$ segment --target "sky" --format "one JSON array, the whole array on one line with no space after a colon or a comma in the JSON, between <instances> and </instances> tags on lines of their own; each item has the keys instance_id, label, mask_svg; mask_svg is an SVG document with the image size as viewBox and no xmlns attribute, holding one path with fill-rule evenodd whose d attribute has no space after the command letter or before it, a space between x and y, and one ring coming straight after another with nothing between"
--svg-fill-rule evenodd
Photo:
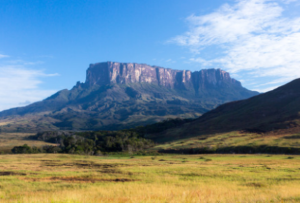
<instances>
[{"instance_id":1,"label":"sky","mask_svg":"<svg viewBox=\"0 0 300 203\"><path fill-rule=\"evenodd\" d=\"M271 90L292 80L300 77L300 0L216 0L212 1L200 0L93 0L86 1L78 0L67 1L62 0L0 0L0 110L26 105L41 100L62 89L71 89L77 81L84 82L86 70L91 63L110 61L143 63L181 70L198 71L202 69L219 68L229 72L232 77L242 82L243 86L249 89L264 92Z\"/></svg>"}]
</instances>

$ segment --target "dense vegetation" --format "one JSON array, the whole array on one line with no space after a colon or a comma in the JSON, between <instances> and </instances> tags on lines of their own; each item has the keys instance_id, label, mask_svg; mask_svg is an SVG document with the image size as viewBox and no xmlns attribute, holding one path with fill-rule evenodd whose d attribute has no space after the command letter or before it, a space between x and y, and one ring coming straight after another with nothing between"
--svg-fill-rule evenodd
<instances>
[{"instance_id":1,"label":"dense vegetation","mask_svg":"<svg viewBox=\"0 0 300 203\"><path fill-rule=\"evenodd\" d=\"M26 144L22 145L24 146L17 146L12 149L12 152L16 154L31 153L38 153L42 152L42 150L36 147L31 147Z\"/></svg>"},{"instance_id":2,"label":"dense vegetation","mask_svg":"<svg viewBox=\"0 0 300 203\"><path fill-rule=\"evenodd\" d=\"M139 152L143 151L147 148L154 146L154 142L148 139L141 137L138 133L134 131L127 130L125 131L98 131L76 132L63 132L55 131L41 132L32 138L49 142L57 144L57 146L45 146L39 149L35 147L30 147L27 145L13 147L12 151L14 153L37 153L41 152L48 153L64 153L79 154L100 155L107 152Z\"/></svg>"},{"instance_id":3,"label":"dense vegetation","mask_svg":"<svg viewBox=\"0 0 300 203\"><path fill-rule=\"evenodd\" d=\"M158 122L150 125L142 126L137 127L132 130L134 130L141 134L145 136L147 136L147 134L150 134L162 132L165 130L183 125L184 124L196 120L194 119L188 119L176 118L174 119L167 119L161 122Z\"/></svg>"},{"instance_id":4,"label":"dense vegetation","mask_svg":"<svg viewBox=\"0 0 300 203\"><path fill-rule=\"evenodd\" d=\"M178 118L174 119L170 119L150 125L137 127L132 129L115 131L86 131L82 132L62 131L50 131L40 132L35 135L30 137L30 139L40 140L56 144L57 146L46 145L41 148L33 147L29 147L27 144L22 146L17 146L12 149L12 153L63 153L80 154L99 155L103 153L116 152L124 152L133 153L142 152L146 149L154 146L154 142L151 140L146 138L148 134L161 132L167 129L182 125L193 120L194 119L185 119Z\"/></svg>"}]
</instances>

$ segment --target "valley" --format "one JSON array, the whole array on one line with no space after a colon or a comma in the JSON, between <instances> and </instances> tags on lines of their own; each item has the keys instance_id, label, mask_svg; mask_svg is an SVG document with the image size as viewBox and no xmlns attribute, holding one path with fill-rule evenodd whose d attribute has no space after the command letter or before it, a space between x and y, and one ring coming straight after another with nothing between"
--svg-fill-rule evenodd
<instances>
[{"instance_id":1,"label":"valley","mask_svg":"<svg viewBox=\"0 0 300 203\"><path fill-rule=\"evenodd\" d=\"M189 116L180 118L173 116L161 121L139 126L128 125L127 129L116 130L66 130L69 120L54 129L42 127L50 124L42 120L61 119L56 115L61 115L65 119L69 116L79 122L78 126L82 126L82 118L86 109L70 114L71 110L63 109L51 117L41 113L15 117L27 125L25 129L32 129L30 134L18 127L18 132L5 132L9 127L14 131L16 126L2 120L0 139L1 143L0 168L0 202L68 202L72 203L87 202L222 202L300 202L299 190L300 146L299 108L297 103L299 96L299 79L272 91L246 99L223 104L199 117L191 115L195 106L187 103L180 108L186 108L190 110ZM70 97L69 93L59 93L45 101L51 103L53 98L65 98ZM37 125L30 125L34 119L44 131L37 132ZM5 114L25 110L31 106L1 113ZM151 104L137 102L140 108ZM154 111L162 107L156 103ZM127 103L129 109L136 104ZM113 112L107 112L107 115L116 116ZM148 84L137 85L154 88ZM140 124L143 118L143 113L139 116ZM172 105L182 104L177 100ZM123 109L125 102L117 108ZM166 91L162 86L158 91ZM156 116L147 115L149 119ZM92 125L98 125L90 120Z\"/></svg>"},{"instance_id":2,"label":"valley","mask_svg":"<svg viewBox=\"0 0 300 203\"><path fill-rule=\"evenodd\" d=\"M216 1L186 0L104 0L78 1L54 0L0 0L0 203L300 203L300 0L220 0Z\"/></svg>"}]
</instances>

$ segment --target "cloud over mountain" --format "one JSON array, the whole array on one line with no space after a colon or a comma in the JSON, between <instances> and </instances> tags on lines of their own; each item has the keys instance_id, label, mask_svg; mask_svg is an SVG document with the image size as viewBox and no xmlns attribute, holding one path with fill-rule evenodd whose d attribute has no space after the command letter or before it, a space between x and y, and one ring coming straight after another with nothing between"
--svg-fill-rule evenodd
<instances>
[{"instance_id":1,"label":"cloud over mountain","mask_svg":"<svg viewBox=\"0 0 300 203\"><path fill-rule=\"evenodd\" d=\"M260 79L261 83L257 82L252 86L258 90L271 89L275 86L291 80L300 76L299 68L300 64L300 14L290 15L287 12L291 6L296 6L299 1L250 0L241 0L233 5L225 4L215 11L205 15L191 15L186 19L190 29L184 34L174 37L170 41L179 45L188 47L192 52L194 56L190 58L191 61L198 62L207 66L219 66L232 73L243 75L245 80L246 85L252 81ZM216 49L220 53L210 58L205 57L203 53L210 48Z\"/></svg>"},{"instance_id":2,"label":"cloud over mountain","mask_svg":"<svg viewBox=\"0 0 300 203\"><path fill-rule=\"evenodd\" d=\"M54 76L58 74L46 74L43 70L39 69L34 69L29 66L37 64L36 63L17 60L15 61L8 61L0 63L0 93L1 103L0 110L2 110L18 106L23 106L28 104L28 101L33 102L43 99L57 91L53 90L49 90L41 89L40 86L42 83L42 78Z\"/></svg>"}]
</instances>

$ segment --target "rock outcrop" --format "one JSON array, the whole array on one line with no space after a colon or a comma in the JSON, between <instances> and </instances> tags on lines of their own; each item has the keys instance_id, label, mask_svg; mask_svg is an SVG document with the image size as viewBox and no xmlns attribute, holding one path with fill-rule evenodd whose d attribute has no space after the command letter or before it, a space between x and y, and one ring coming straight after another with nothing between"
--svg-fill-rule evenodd
<instances>
[{"instance_id":1,"label":"rock outcrop","mask_svg":"<svg viewBox=\"0 0 300 203\"><path fill-rule=\"evenodd\" d=\"M176 89L194 89L196 92L209 86L220 86L226 84L241 86L240 82L236 81L237 80L231 78L228 72L226 72L220 69L206 69L198 71L193 72L188 70L176 70L164 68L156 66L150 66L145 64L129 63L105 62L101 63L91 64L87 70L86 79L86 85L90 87L96 84L98 85L117 84L142 83L149 83L169 88Z\"/></svg>"},{"instance_id":2,"label":"rock outcrop","mask_svg":"<svg viewBox=\"0 0 300 203\"><path fill-rule=\"evenodd\" d=\"M0 131L7 131L32 132L50 130L113 130L127 128L131 128L136 126L149 124L169 118L195 118L223 103L236 100L245 99L258 94L258 93L243 88L239 82L231 78L228 73L219 69L211 69L192 72L187 70L175 70L142 64L128 63L105 62L93 64L88 68L85 83L77 82L75 86L70 90L65 89L58 92L42 101L31 104L25 107L14 108L0 112L0 122L7 124L0 126Z\"/></svg>"}]
</instances>

